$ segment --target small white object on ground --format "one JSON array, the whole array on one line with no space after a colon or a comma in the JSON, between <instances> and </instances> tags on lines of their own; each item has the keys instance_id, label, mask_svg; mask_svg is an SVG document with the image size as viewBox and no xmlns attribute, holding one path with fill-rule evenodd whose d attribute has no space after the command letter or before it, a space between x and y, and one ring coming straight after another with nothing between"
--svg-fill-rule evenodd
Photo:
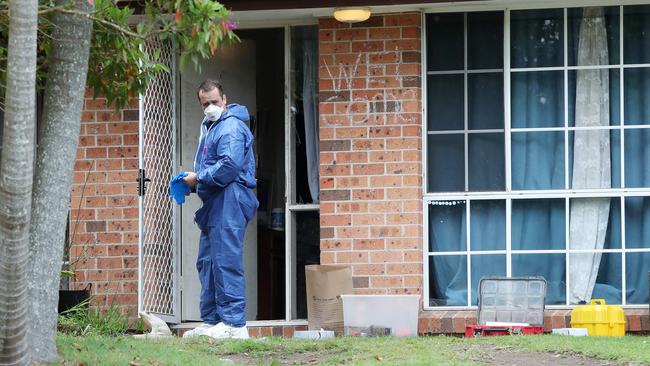
<instances>
[{"instance_id":1,"label":"small white object on ground","mask_svg":"<svg viewBox=\"0 0 650 366\"><path fill-rule=\"evenodd\" d=\"M554 334L558 334L568 336L588 336L588 332L587 328L555 328L557 329L552 329L552 333Z\"/></svg>"},{"instance_id":2,"label":"small white object on ground","mask_svg":"<svg viewBox=\"0 0 650 366\"><path fill-rule=\"evenodd\" d=\"M301 339L318 340L325 339L334 338L335 334L334 331L330 331L322 329L320 330L316 330L294 331L293 338L297 339Z\"/></svg>"},{"instance_id":3,"label":"small white object on ground","mask_svg":"<svg viewBox=\"0 0 650 366\"><path fill-rule=\"evenodd\" d=\"M159 318L153 315L146 312L140 312L139 314L142 318L145 324L151 329L150 333L134 335L135 338L149 339L166 338L172 337L172 334L166 322Z\"/></svg>"}]
</instances>

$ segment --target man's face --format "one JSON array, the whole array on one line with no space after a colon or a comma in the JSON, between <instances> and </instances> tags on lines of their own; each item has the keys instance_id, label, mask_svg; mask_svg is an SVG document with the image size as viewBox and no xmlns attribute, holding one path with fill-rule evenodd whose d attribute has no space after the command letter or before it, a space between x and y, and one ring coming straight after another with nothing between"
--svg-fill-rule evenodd
<instances>
[{"instance_id":1,"label":"man's face","mask_svg":"<svg viewBox=\"0 0 650 366\"><path fill-rule=\"evenodd\" d=\"M227 102L226 95L221 95L218 89L215 88L207 92L202 91L204 90L199 90L198 97L199 95L199 101L202 109L205 110L205 108L212 104L216 105L220 107L225 108Z\"/></svg>"}]
</instances>

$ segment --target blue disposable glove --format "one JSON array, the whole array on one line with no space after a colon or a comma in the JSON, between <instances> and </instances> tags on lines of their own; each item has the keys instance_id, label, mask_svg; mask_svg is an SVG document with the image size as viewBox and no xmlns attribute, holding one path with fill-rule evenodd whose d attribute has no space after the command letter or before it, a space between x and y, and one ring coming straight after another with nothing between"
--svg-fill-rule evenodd
<instances>
[{"instance_id":1,"label":"blue disposable glove","mask_svg":"<svg viewBox=\"0 0 650 366\"><path fill-rule=\"evenodd\" d=\"M190 194L190 187L184 182L183 177L187 176L187 172L181 172L173 177L170 182L169 193L171 197L175 200L177 204L182 205L185 201L185 196Z\"/></svg>"}]
</instances>

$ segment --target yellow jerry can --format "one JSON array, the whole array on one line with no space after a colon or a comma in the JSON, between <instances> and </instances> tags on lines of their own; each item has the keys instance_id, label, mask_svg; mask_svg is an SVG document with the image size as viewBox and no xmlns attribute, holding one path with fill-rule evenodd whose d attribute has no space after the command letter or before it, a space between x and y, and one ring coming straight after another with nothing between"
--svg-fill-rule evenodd
<instances>
[{"instance_id":1,"label":"yellow jerry can","mask_svg":"<svg viewBox=\"0 0 650 366\"><path fill-rule=\"evenodd\" d=\"M614 336L619 337L625 335L625 325L626 321L623 309L619 306L615 305L606 305L605 299L592 299L590 305L580 305L575 307L571 313L571 328L587 328L589 336Z\"/></svg>"}]
</instances>

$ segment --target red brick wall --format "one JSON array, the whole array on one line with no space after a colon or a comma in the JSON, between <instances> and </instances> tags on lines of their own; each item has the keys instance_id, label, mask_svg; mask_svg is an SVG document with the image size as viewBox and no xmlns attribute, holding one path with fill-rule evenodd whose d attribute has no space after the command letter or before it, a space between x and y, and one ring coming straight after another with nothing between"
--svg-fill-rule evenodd
<instances>
[{"instance_id":1,"label":"red brick wall","mask_svg":"<svg viewBox=\"0 0 650 366\"><path fill-rule=\"evenodd\" d=\"M425 311L420 313L418 327L419 334L464 334L466 326L477 324L477 312L472 310L451 310L449 311ZM626 333L639 334L648 334L650 331L650 317L648 309L625 309L626 326L625 324ZM571 328L571 310L567 309L560 309L558 310L545 310L544 317L544 332L550 332L555 328Z\"/></svg>"},{"instance_id":2,"label":"red brick wall","mask_svg":"<svg viewBox=\"0 0 650 366\"><path fill-rule=\"evenodd\" d=\"M138 119L137 100L127 109L118 111L108 106L103 98L93 100L91 94L87 92L80 132L80 139L75 166L71 201L70 232L72 245L69 253L76 273L74 288L82 288L91 282L94 304L102 309L112 305L120 306L122 311L134 317L137 308L138 220L137 174L138 170Z\"/></svg>"},{"instance_id":3,"label":"red brick wall","mask_svg":"<svg viewBox=\"0 0 650 366\"><path fill-rule=\"evenodd\" d=\"M422 226L421 135L422 131L421 80L421 15L417 13L375 15L365 22L350 25L328 18L319 20L319 55L321 214L321 264L350 264L353 270L355 293L422 293Z\"/></svg>"}]
</instances>

